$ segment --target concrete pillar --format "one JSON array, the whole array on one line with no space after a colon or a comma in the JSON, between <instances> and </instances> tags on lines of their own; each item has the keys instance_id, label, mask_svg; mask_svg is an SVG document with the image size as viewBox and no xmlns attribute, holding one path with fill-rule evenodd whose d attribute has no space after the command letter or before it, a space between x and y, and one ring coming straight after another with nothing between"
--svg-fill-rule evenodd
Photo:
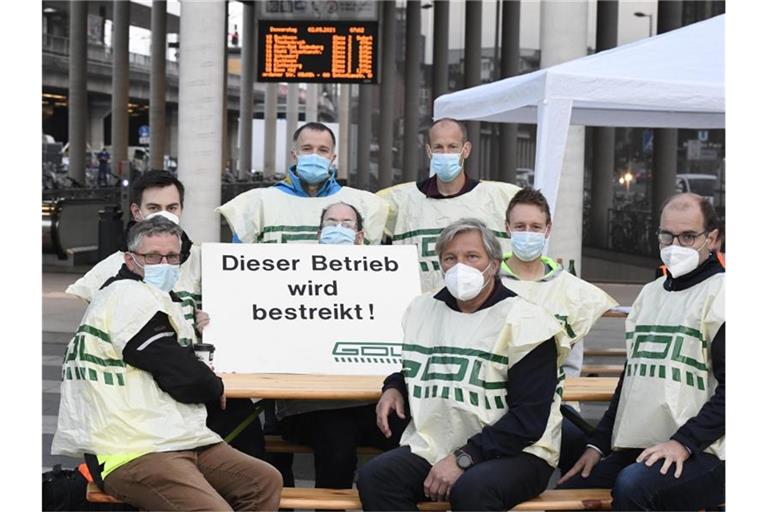
<instances>
[{"instance_id":1,"label":"concrete pillar","mask_svg":"<svg viewBox=\"0 0 768 512\"><path fill-rule=\"evenodd\" d=\"M227 116L227 131L230 135L227 146L227 159L232 163L233 167L238 157L238 140L237 136L238 132L238 115L234 112L229 112Z\"/></svg>"},{"instance_id":2,"label":"concrete pillar","mask_svg":"<svg viewBox=\"0 0 768 512\"><path fill-rule=\"evenodd\" d=\"M193 0L182 0L181 5L180 35L179 118L179 177L186 186L185 213L182 226L195 242L220 242L220 218L213 209L221 204L221 186L223 89L224 46L225 12L224 4L219 2L201 2Z\"/></svg>"},{"instance_id":3,"label":"concrete pillar","mask_svg":"<svg viewBox=\"0 0 768 512\"><path fill-rule=\"evenodd\" d=\"M92 150L97 152L105 145L104 128L104 119L110 112L111 106L108 101L95 101L89 98L87 113L89 118L88 129L88 140Z\"/></svg>"},{"instance_id":4,"label":"concrete pillar","mask_svg":"<svg viewBox=\"0 0 768 512\"><path fill-rule=\"evenodd\" d=\"M166 27L167 13L167 2L163 0L153 0L151 14L151 62L150 85L150 169L163 169L163 158L166 146L166 100L165 96L166 88L166 49L167 31Z\"/></svg>"},{"instance_id":5,"label":"concrete pillar","mask_svg":"<svg viewBox=\"0 0 768 512\"><path fill-rule=\"evenodd\" d=\"M319 85L315 83L307 84L305 96L305 122L317 122L318 118L318 93Z\"/></svg>"},{"instance_id":6,"label":"concrete pillar","mask_svg":"<svg viewBox=\"0 0 768 512\"><path fill-rule=\"evenodd\" d=\"M273 82L269 82L266 87L265 102L265 113L264 117L265 121L264 130L264 155L263 170L265 180L275 175L276 171L276 133L277 117L278 83ZM287 168L280 171L287 172Z\"/></svg>"},{"instance_id":7,"label":"concrete pillar","mask_svg":"<svg viewBox=\"0 0 768 512\"><path fill-rule=\"evenodd\" d=\"M222 175L229 166L229 145L230 133L228 129L228 117L229 113L228 104L228 59L229 55L228 50L228 30L229 8L229 2L224 0L224 25L220 34L224 42L222 50L223 54L223 65L221 69L223 83L222 96L222 109L220 118L222 133L220 152Z\"/></svg>"},{"instance_id":8,"label":"concrete pillar","mask_svg":"<svg viewBox=\"0 0 768 512\"><path fill-rule=\"evenodd\" d=\"M168 121L167 128L167 151L170 156L178 158L178 105L172 105L167 110L167 117Z\"/></svg>"},{"instance_id":9,"label":"concrete pillar","mask_svg":"<svg viewBox=\"0 0 768 512\"><path fill-rule=\"evenodd\" d=\"M371 142L372 86L369 84L359 84L358 109L358 117L357 124L358 128L357 137L357 187L367 191L370 187L370 150Z\"/></svg>"},{"instance_id":10,"label":"concrete pillar","mask_svg":"<svg viewBox=\"0 0 768 512\"><path fill-rule=\"evenodd\" d=\"M677 129L654 129L654 135L652 165L652 189L651 196L652 200L651 225L652 231L658 226L661 206L666 198L676 193L677 156L678 134ZM682 23L683 2L675 0L658 1L658 12L657 35L680 27Z\"/></svg>"},{"instance_id":11,"label":"concrete pillar","mask_svg":"<svg viewBox=\"0 0 768 512\"><path fill-rule=\"evenodd\" d=\"M433 58L432 81L433 100L448 92L448 43L450 27L449 26L449 19L450 3L446 0L435 0L433 3Z\"/></svg>"},{"instance_id":12,"label":"concrete pillar","mask_svg":"<svg viewBox=\"0 0 768 512\"><path fill-rule=\"evenodd\" d=\"M404 136L403 181L413 181L417 179L422 148L419 147L419 118L420 70L422 61L420 33L421 27L421 3L417 0L408 0L406 10L406 51L405 74L405 97Z\"/></svg>"},{"instance_id":13,"label":"concrete pillar","mask_svg":"<svg viewBox=\"0 0 768 512\"><path fill-rule=\"evenodd\" d=\"M337 178L343 180L347 180L349 176L350 111L350 84L339 84L339 91L338 112L339 134L339 138L337 150Z\"/></svg>"},{"instance_id":14,"label":"concrete pillar","mask_svg":"<svg viewBox=\"0 0 768 512\"><path fill-rule=\"evenodd\" d=\"M611 127L594 127L593 132L592 152L593 156L591 179L591 207L590 211L591 239L591 244L596 247L607 247L609 234L608 217L608 211L613 207L613 188L615 157L615 129ZM596 52L616 47L618 36L618 0L602 0L597 2L597 25Z\"/></svg>"},{"instance_id":15,"label":"concrete pillar","mask_svg":"<svg viewBox=\"0 0 768 512\"><path fill-rule=\"evenodd\" d=\"M519 71L520 51L520 0L504 0L502 10L501 49L501 78L506 78L517 75ZM510 183L516 183L517 155L517 143L518 125L514 123L500 123L499 156L499 180Z\"/></svg>"},{"instance_id":16,"label":"concrete pillar","mask_svg":"<svg viewBox=\"0 0 768 512\"><path fill-rule=\"evenodd\" d=\"M69 75L68 111L69 177L81 184L85 185L85 166L87 110L87 3L74 0L70 2L69 35Z\"/></svg>"},{"instance_id":17,"label":"concrete pillar","mask_svg":"<svg viewBox=\"0 0 768 512\"><path fill-rule=\"evenodd\" d=\"M112 85L112 108L111 129L113 170L119 169L119 163L128 160L129 122L128 112L129 94L129 40L130 2L120 1L113 1L112 49L113 54ZM121 169L121 174L127 173L129 169Z\"/></svg>"},{"instance_id":18,"label":"concrete pillar","mask_svg":"<svg viewBox=\"0 0 768 512\"><path fill-rule=\"evenodd\" d=\"M569 129L553 224L553 231L550 238L548 255L554 258L562 258L567 266L569 259L574 259L577 273L581 273L584 173L584 126L573 126ZM586 2L562 2L555 0L542 0L540 21L541 53L541 68L547 67L586 55L587 12L588 6Z\"/></svg>"},{"instance_id":19,"label":"concrete pillar","mask_svg":"<svg viewBox=\"0 0 768 512\"><path fill-rule=\"evenodd\" d=\"M379 91L379 114L378 141L379 147L378 170L379 187L384 188L393 185L393 159L394 115L396 70L395 59L395 1L383 1L382 5L381 64L381 83Z\"/></svg>"},{"instance_id":20,"label":"concrete pillar","mask_svg":"<svg viewBox=\"0 0 768 512\"><path fill-rule=\"evenodd\" d=\"M243 43L241 51L241 79L239 123L239 178L244 179L250 177L252 166L252 136L254 73L256 61L255 57L256 47L255 7L253 2L242 2L242 21Z\"/></svg>"},{"instance_id":21,"label":"concrete pillar","mask_svg":"<svg viewBox=\"0 0 768 512\"><path fill-rule=\"evenodd\" d=\"M290 155L291 145L289 141L291 141L294 133L298 127L298 83L289 83L288 88L286 102L286 134L285 138L286 142L286 149L285 162L288 163L292 160Z\"/></svg>"},{"instance_id":22,"label":"concrete pillar","mask_svg":"<svg viewBox=\"0 0 768 512\"><path fill-rule=\"evenodd\" d=\"M469 88L481 84L481 54L482 32L482 2L478 0L466 0L465 5L464 77L464 88ZM470 175L477 178L481 177L486 170L481 169L482 155L481 145L480 124L479 120L466 122L469 141L473 144L473 151L465 165L465 171Z\"/></svg>"}]
</instances>

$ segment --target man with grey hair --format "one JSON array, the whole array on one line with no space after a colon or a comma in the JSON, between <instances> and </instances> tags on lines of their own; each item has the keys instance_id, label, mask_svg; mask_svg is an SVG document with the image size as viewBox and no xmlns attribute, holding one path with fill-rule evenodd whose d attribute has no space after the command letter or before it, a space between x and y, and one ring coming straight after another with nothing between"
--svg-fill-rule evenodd
<instances>
[{"instance_id":1,"label":"man with grey hair","mask_svg":"<svg viewBox=\"0 0 768 512\"><path fill-rule=\"evenodd\" d=\"M181 228L162 216L138 222L129 230L124 263L117 275L107 281L94 295L77 331L67 347L62 372L61 398L57 429L52 446L53 455L84 456L95 482L108 493L143 510L193 509L214 510L277 510L282 484L280 474L268 464L232 448L206 426L206 402L219 401L222 410L226 405L222 380L205 364L198 360L191 346L194 339L193 325L184 319L180 298L172 291L178 277L181 254Z\"/></svg>"},{"instance_id":2,"label":"man with grey hair","mask_svg":"<svg viewBox=\"0 0 768 512\"><path fill-rule=\"evenodd\" d=\"M377 421L383 434L390 437L389 416L392 412L404 420L409 413L410 420L400 440L400 447L379 456L361 468L358 485L364 510L413 510L425 496L435 501L450 499L451 510L506 510L543 492L557 463L560 443L560 366L570 349L557 321L538 306L528 303L500 284L499 272L503 252L493 232L477 219L461 219L444 228L435 243L446 286L434 294L425 294L413 300L404 314L403 370L390 376L384 381L383 393L377 407Z\"/></svg>"}]
</instances>

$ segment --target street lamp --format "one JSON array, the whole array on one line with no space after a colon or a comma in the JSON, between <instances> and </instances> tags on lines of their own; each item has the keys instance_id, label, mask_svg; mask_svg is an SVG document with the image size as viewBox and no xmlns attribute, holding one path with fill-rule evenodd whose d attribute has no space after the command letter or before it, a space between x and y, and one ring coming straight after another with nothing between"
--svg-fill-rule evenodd
<instances>
[{"instance_id":1,"label":"street lamp","mask_svg":"<svg viewBox=\"0 0 768 512\"><path fill-rule=\"evenodd\" d=\"M652 37L653 33L653 14L649 13L639 12L634 12L634 16L642 18L643 17L647 17L649 20L649 37Z\"/></svg>"}]
</instances>

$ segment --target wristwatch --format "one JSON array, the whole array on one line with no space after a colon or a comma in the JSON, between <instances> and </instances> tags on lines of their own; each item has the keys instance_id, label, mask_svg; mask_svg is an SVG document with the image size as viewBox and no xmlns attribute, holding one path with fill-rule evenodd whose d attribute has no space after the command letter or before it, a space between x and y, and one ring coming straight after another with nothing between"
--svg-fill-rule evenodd
<instances>
[{"instance_id":1,"label":"wristwatch","mask_svg":"<svg viewBox=\"0 0 768 512\"><path fill-rule=\"evenodd\" d=\"M470 454L466 452L461 449L454 450L454 455L456 458L456 464L460 469L465 470L471 467L474 463L474 462Z\"/></svg>"}]
</instances>

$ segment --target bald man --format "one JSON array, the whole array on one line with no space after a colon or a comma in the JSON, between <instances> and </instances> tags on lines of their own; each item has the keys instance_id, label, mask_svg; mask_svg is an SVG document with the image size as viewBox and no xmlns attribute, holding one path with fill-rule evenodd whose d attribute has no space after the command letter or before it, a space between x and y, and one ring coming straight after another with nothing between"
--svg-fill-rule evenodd
<instances>
[{"instance_id":1,"label":"bald man","mask_svg":"<svg viewBox=\"0 0 768 512\"><path fill-rule=\"evenodd\" d=\"M679 194L668 199L662 209L658 237L661 258L668 270L667 274L646 285L639 294L626 321L627 362L609 407L591 438L583 455L560 480L561 488L613 488L613 510L695 510L716 507L725 501L725 325L724 306L725 272L714 253L719 231L719 220L711 204L703 197L693 194Z\"/></svg>"}]
</instances>

